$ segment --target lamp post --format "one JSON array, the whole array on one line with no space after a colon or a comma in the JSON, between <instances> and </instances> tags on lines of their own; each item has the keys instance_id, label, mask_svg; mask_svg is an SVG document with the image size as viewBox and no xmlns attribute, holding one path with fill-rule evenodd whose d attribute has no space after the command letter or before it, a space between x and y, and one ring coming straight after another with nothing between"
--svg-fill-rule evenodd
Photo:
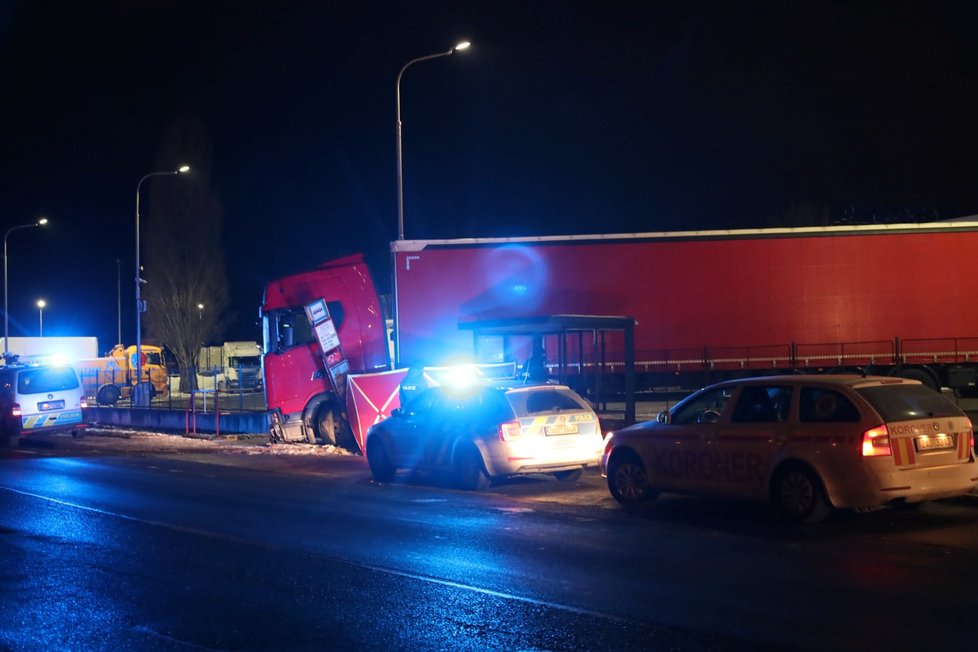
<instances>
[{"instance_id":1,"label":"lamp post","mask_svg":"<svg viewBox=\"0 0 978 652\"><path fill-rule=\"evenodd\" d=\"M7 243L10 233L16 230L46 225L48 221L47 218L42 217L34 223L15 226L8 229L4 236L3 250L4 270L4 354L6 355L9 351L9 330L8 307L8 267L7 262L8 258Z\"/></svg>"},{"instance_id":2,"label":"lamp post","mask_svg":"<svg viewBox=\"0 0 978 652\"><path fill-rule=\"evenodd\" d=\"M433 59L452 55L457 51L466 50L471 44L467 41L463 41L447 51L421 57L409 61L402 67L397 77L396 86L396 121L397 165L398 221L398 240L404 240L403 193L402 138L402 127L400 101L400 81L407 68L416 63Z\"/></svg>"},{"instance_id":3,"label":"lamp post","mask_svg":"<svg viewBox=\"0 0 978 652\"><path fill-rule=\"evenodd\" d=\"M43 337L43 310L46 305L46 301L43 299L39 299L36 303L39 310L39 337Z\"/></svg>"},{"instance_id":4,"label":"lamp post","mask_svg":"<svg viewBox=\"0 0 978 652\"><path fill-rule=\"evenodd\" d=\"M117 267L117 319L118 337L117 342L120 346L122 344L121 321L121 263L120 259L116 259Z\"/></svg>"},{"instance_id":5,"label":"lamp post","mask_svg":"<svg viewBox=\"0 0 978 652\"><path fill-rule=\"evenodd\" d=\"M188 165L182 165L177 170L160 172L154 172L144 175L137 184L136 191L135 224L135 277L136 321L136 381L134 401L135 406L143 406L148 403L148 394L142 390L142 358L141 335L141 313L145 311L145 306L141 296L141 285L144 281L141 278L140 251L140 221L139 214L141 184L151 177L177 175L189 172L190 168Z\"/></svg>"}]
</instances>

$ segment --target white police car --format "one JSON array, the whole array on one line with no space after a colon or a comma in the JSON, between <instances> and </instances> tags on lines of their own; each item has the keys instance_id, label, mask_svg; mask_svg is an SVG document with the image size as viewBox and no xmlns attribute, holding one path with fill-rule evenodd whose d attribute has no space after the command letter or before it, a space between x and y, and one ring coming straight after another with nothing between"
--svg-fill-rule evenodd
<instances>
[{"instance_id":1,"label":"white police car","mask_svg":"<svg viewBox=\"0 0 978 652\"><path fill-rule=\"evenodd\" d=\"M956 405L917 381L891 377L796 375L766 377L724 382L696 392L656 419L609 434L605 441L601 468L612 494L621 504L632 505L654 498L659 492L702 493L772 501L785 515L798 522L816 522L828 516L833 508L871 508L889 505L911 505L923 501L964 495L978 485L978 472L971 421Z\"/></svg>"},{"instance_id":2,"label":"white police car","mask_svg":"<svg viewBox=\"0 0 978 652\"><path fill-rule=\"evenodd\" d=\"M486 488L493 478L523 474L548 473L560 480L576 480L585 468L598 466L603 441L598 418L587 402L566 386L546 384L526 386L512 382L485 385L443 386L423 390L385 420L371 427L366 436L366 455L372 473L378 481L391 481L399 467L451 472L461 488L473 490Z\"/></svg>"}]
</instances>

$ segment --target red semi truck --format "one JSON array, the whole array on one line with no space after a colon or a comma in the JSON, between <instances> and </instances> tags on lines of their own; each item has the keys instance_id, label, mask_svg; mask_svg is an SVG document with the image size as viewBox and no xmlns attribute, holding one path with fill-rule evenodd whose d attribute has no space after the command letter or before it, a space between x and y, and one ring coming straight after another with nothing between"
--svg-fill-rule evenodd
<instances>
[{"instance_id":1,"label":"red semi truck","mask_svg":"<svg viewBox=\"0 0 978 652\"><path fill-rule=\"evenodd\" d=\"M978 271L978 222L939 223L598 235L410 241L392 242L394 334L398 366L441 366L460 361L523 363L542 344L550 371L585 394L594 392L594 379L606 378L605 390L615 390L625 362L625 335L618 331L532 335L526 329L500 330L498 325L555 316L627 317L634 321L634 361L636 390L684 392L724 378L790 371L864 370L919 379L934 387L951 387L961 395L974 394L978 372L978 305L973 293ZM346 259L269 285L263 310L266 337L265 366L268 406L284 420L298 412L315 425L310 406L327 389L316 376L316 349L309 345L299 360L276 339L276 311L293 310L303 301L320 298L339 303L352 318L339 326L340 340L351 349L351 373L385 369L388 355L379 305L362 259ZM338 283L341 268L359 284ZM279 396L275 388L291 387Z\"/></svg>"}]
</instances>

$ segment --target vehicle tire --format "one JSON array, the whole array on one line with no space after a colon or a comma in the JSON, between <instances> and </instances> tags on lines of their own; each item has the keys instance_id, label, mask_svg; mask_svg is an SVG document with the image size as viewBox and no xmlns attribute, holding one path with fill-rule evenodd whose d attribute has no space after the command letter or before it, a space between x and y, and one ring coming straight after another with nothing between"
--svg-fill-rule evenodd
<instances>
[{"instance_id":1,"label":"vehicle tire","mask_svg":"<svg viewBox=\"0 0 978 652\"><path fill-rule=\"evenodd\" d=\"M97 390L96 400L99 405L115 405L118 401L122 392L119 387L115 385L104 385Z\"/></svg>"},{"instance_id":2,"label":"vehicle tire","mask_svg":"<svg viewBox=\"0 0 978 652\"><path fill-rule=\"evenodd\" d=\"M337 445L337 434L342 426L336 409L334 405L330 403L321 406L317 409L313 425L315 436L323 445Z\"/></svg>"},{"instance_id":3,"label":"vehicle tire","mask_svg":"<svg viewBox=\"0 0 978 652\"><path fill-rule=\"evenodd\" d=\"M553 475L558 482L576 482L583 476L583 469L581 468L576 469L554 472Z\"/></svg>"},{"instance_id":4,"label":"vehicle tire","mask_svg":"<svg viewBox=\"0 0 978 652\"><path fill-rule=\"evenodd\" d=\"M832 513L832 507L827 499L821 482L814 472L802 465L791 465L780 470L775 477L773 495L775 503L781 514L788 520L795 523L812 524L825 520Z\"/></svg>"},{"instance_id":5,"label":"vehicle tire","mask_svg":"<svg viewBox=\"0 0 978 652\"><path fill-rule=\"evenodd\" d=\"M470 491L480 491L489 487L491 481L485 470L481 454L473 445L465 445L458 448L455 455L455 462L456 480L459 488Z\"/></svg>"},{"instance_id":6,"label":"vehicle tire","mask_svg":"<svg viewBox=\"0 0 978 652\"><path fill-rule=\"evenodd\" d=\"M609 463L607 474L608 486L612 495L618 502L627 507L632 507L652 499L657 496L658 492L650 487L647 472L639 457L633 453L625 452L612 457Z\"/></svg>"},{"instance_id":7,"label":"vehicle tire","mask_svg":"<svg viewBox=\"0 0 978 652\"><path fill-rule=\"evenodd\" d=\"M367 443L367 460L372 474L377 482L390 482L394 477L396 473L396 467L387 446L379 436L374 436Z\"/></svg>"},{"instance_id":8,"label":"vehicle tire","mask_svg":"<svg viewBox=\"0 0 978 652\"><path fill-rule=\"evenodd\" d=\"M19 447L20 439L22 439L18 436L0 435L0 448L9 449L16 449Z\"/></svg>"},{"instance_id":9,"label":"vehicle tire","mask_svg":"<svg viewBox=\"0 0 978 652\"><path fill-rule=\"evenodd\" d=\"M351 428L348 423L343 423L337 432L336 436L337 442L337 446L356 454L362 454L362 452Z\"/></svg>"}]
</instances>

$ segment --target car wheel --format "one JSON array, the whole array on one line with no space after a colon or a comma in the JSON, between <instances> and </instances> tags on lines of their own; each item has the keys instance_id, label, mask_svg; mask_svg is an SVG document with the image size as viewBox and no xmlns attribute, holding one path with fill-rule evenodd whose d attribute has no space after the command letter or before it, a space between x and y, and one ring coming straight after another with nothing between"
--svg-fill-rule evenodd
<instances>
[{"instance_id":1,"label":"car wheel","mask_svg":"<svg viewBox=\"0 0 978 652\"><path fill-rule=\"evenodd\" d=\"M396 473L396 468L387 446L380 437L374 436L367 443L367 460L372 474L378 482L388 482L392 480Z\"/></svg>"},{"instance_id":2,"label":"car wheel","mask_svg":"<svg viewBox=\"0 0 978 652\"><path fill-rule=\"evenodd\" d=\"M19 447L20 437L18 436L14 436L0 435L0 448L15 449Z\"/></svg>"},{"instance_id":3,"label":"car wheel","mask_svg":"<svg viewBox=\"0 0 978 652\"><path fill-rule=\"evenodd\" d=\"M118 386L114 385L104 385L98 389L96 398L98 403L101 405L115 405L119 399L121 392Z\"/></svg>"},{"instance_id":4,"label":"car wheel","mask_svg":"<svg viewBox=\"0 0 978 652\"><path fill-rule=\"evenodd\" d=\"M581 478L583 474L583 469L579 468L575 469L555 472L553 474L556 479L561 482L575 482Z\"/></svg>"},{"instance_id":5,"label":"car wheel","mask_svg":"<svg viewBox=\"0 0 978 652\"><path fill-rule=\"evenodd\" d=\"M328 404L318 408L315 416L314 425L315 436L325 445L337 445L337 431L340 429L341 425L332 405Z\"/></svg>"},{"instance_id":6,"label":"car wheel","mask_svg":"<svg viewBox=\"0 0 978 652\"><path fill-rule=\"evenodd\" d=\"M791 466L778 473L775 483L775 502L783 516L792 522L810 524L817 523L825 519L830 515L832 508L826 497L821 482L814 472L803 466Z\"/></svg>"},{"instance_id":7,"label":"car wheel","mask_svg":"<svg viewBox=\"0 0 978 652\"><path fill-rule=\"evenodd\" d=\"M482 456L474 446L467 445L459 448L456 453L455 462L456 478L459 487L465 490L474 491L484 490L490 485L491 481L484 468Z\"/></svg>"},{"instance_id":8,"label":"car wheel","mask_svg":"<svg viewBox=\"0 0 978 652\"><path fill-rule=\"evenodd\" d=\"M607 475L609 489L613 497L621 504L627 506L634 506L653 498L659 493L650 487L647 472L643 464L636 454L628 453L622 453L612 458L609 464Z\"/></svg>"}]
</instances>

